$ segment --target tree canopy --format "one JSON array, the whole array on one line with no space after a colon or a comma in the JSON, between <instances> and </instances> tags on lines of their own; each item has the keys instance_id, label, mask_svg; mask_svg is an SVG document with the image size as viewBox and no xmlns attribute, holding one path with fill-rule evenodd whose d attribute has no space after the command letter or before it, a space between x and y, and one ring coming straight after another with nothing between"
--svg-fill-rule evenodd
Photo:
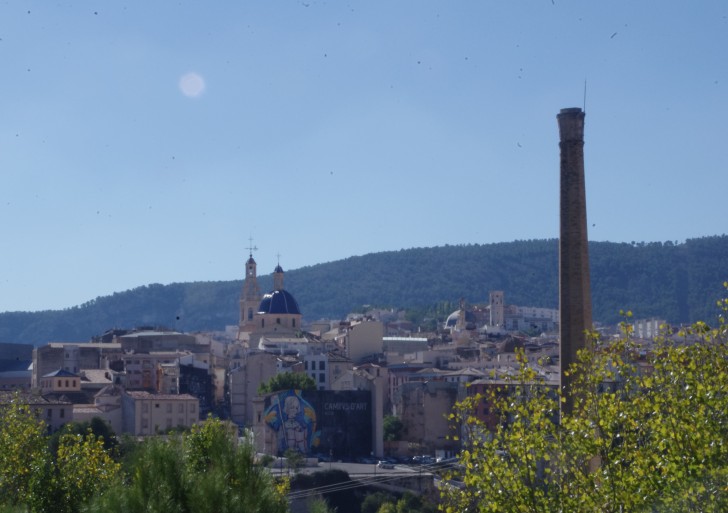
<instances>
[{"instance_id":1,"label":"tree canopy","mask_svg":"<svg viewBox=\"0 0 728 513\"><path fill-rule=\"evenodd\" d=\"M134 512L175 513L240 513L254 511L260 513L285 513L288 509L286 498L287 483L276 483L272 475L260 465L255 464L253 446L237 440L237 430L217 419L210 418L180 436L165 439L154 437L143 441L131 456L132 462L127 473L102 495L97 496L89 508L89 512L120 513Z\"/></svg>"},{"instance_id":2,"label":"tree canopy","mask_svg":"<svg viewBox=\"0 0 728 513\"><path fill-rule=\"evenodd\" d=\"M727 299L719 301L722 311L716 328L699 321L675 338L660 338L646 355L632 342L629 324L623 323L624 336L618 341L603 341L594 336L592 349L582 351L578 361L569 371L574 377L572 390L563 391L545 386L521 352L519 374L509 385L492 387L486 394L473 394L463 401L452 416L462 428L464 448L461 454L462 475L449 477L462 479L463 487L445 486L442 493L446 511L581 512L728 511L728 348ZM493 431L471 412L486 402L498 420ZM558 413L564 393L571 393L575 404L572 413Z\"/></svg>"},{"instance_id":3,"label":"tree canopy","mask_svg":"<svg viewBox=\"0 0 728 513\"><path fill-rule=\"evenodd\" d=\"M106 489L117 478L119 466L104 447L104 440L89 430L85 433L64 433L51 445L45 423L37 418L35 411L20 400L20 396L16 395L9 405L3 405L0 417L0 506L14 506L34 512L74 513L80 510L81 506Z\"/></svg>"},{"instance_id":4,"label":"tree canopy","mask_svg":"<svg viewBox=\"0 0 728 513\"><path fill-rule=\"evenodd\" d=\"M273 392L288 390L316 390L316 383L311 377L304 373L294 372L283 372L275 375L266 382L260 383L257 394L261 395Z\"/></svg>"}]
</instances>

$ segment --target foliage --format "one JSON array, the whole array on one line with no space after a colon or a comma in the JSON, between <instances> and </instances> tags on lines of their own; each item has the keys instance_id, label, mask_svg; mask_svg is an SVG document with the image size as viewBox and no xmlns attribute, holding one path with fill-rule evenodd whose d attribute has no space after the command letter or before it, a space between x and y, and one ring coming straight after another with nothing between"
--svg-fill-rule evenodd
<instances>
[{"instance_id":1,"label":"foliage","mask_svg":"<svg viewBox=\"0 0 728 513\"><path fill-rule=\"evenodd\" d=\"M103 440L89 431L84 434L62 434L52 446L51 439L46 433L46 425L38 419L32 408L21 403L21 395L16 395L9 405L4 406L0 422L0 502L5 507L16 506L20 509L36 512L74 513L81 510L82 505L101 492L116 478L119 466L104 447Z\"/></svg>"},{"instance_id":2,"label":"foliage","mask_svg":"<svg viewBox=\"0 0 728 513\"><path fill-rule=\"evenodd\" d=\"M273 392L288 390L316 390L316 382L308 374L297 372L283 372L275 375L268 381L260 384L258 390L258 394L262 395Z\"/></svg>"},{"instance_id":3,"label":"foliage","mask_svg":"<svg viewBox=\"0 0 728 513\"><path fill-rule=\"evenodd\" d=\"M434 513L438 510L436 506L420 497L409 492L405 492L400 499L396 500L392 497L387 500L383 500L376 511L376 513ZM361 512L364 513L363 507Z\"/></svg>"},{"instance_id":4,"label":"foliage","mask_svg":"<svg viewBox=\"0 0 728 513\"><path fill-rule=\"evenodd\" d=\"M51 486L43 489L54 492L47 495L48 501L40 500L36 502L39 510L58 513L65 512L71 513L77 511L94 496L104 491L116 478L120 465L113 460L110 454L105 448L103 439L95 435L89 430L85 435L77 434L66 434L61 437L56 455L54 471L51 481Z\"/></svg>"},{"instance_id":5,"label":"foliage","mask_svg":"<svg viewBox=\"0 0 728 513\"><path fill-rule=\"evenodd\" d=\"M319 498L315 498L308 503L308 509L309 513L336 513L337 509L329 507L325 499Z\"/></svg>"},{"instance_id":6,"label":"foliage","mask_svg":"<svg viewBox=\"0 0 728 513\"><path fill-rule=\"evenodd\" d=\"M503 290L509 303L550 308L557 308L558 286L558 258L557 239L407 249L359 256L286 272L286 287L297 298L306 319L339 318L365 304L389 305L409 309L407 318L431 328L431 318L443 318L443 312L437 312L446 301L455 306L445 316L455 310L460 297L471 303L487 301L488 290ZM687 240L683 243L625 243L593 242L589 244L594 318L607 323L619 322L618 308L630 308L641 318L660 316L673 324L694 322L711 314L713 304L706 300L706 293L718 292L714 278L728 268L728 235ZM50 341L72 341L87 340L114 326L136 327L140 325L163 326L184 331L215 330L238 322L241 280L221 282L176 283L167 285L152 284L94 299L80 306L58 311L0 313L0 340L41 344ZM272 275L261 275L259 280L262 291L272 287Z\"/></svg>"},{"instance_id":7,"label":"foliage","mask_svg":"<svg viewBox=\"0 0 728 513\"><path fill-rule=\"evenodd\" d=\"M284 457L286 458L288 469L297 472L304 464L304 460L305 458L303 454L297 450L288 448L284 453Z\"/></svg>"},{"instance_id":8,"label":"foliage","mask_svg":"<svg viewBox=\"0 0 728 513\"><path fill-rule=\"evenodd\" d=\"M211 417L200 425L194 426L188 433L165 440L157 437L144 441L130 456L133 461L128 467L129 472L103 495L98 496L89 509L90 512L140 512L151 511L157 513L213 512L219 513L255 511L261 513L275 513L287 511L287 483L277 484L270 473L254 463L254 453L250 444L238 442L235 430L228 424Z\"/></svg>"},{"instance_id":9,"label":"foliage","mask_svg":"<svg viewBox=\"0 0 728 513\"><path fill-rule=\"evenodd\" d=\"M119 442L110 424L99 417L94 417L89 421L77 422L75 421L64 424L61 429L51 435L50 440L51 453L57 453L61 437L68 434L72 434L85 436L88 433L92 433L96 438L101 440L105 451L115 454L119 444Z\"/></svg>"},{"instance_id":10,"label":"foliage","mask_svg":"<svg viewBox=\"0 0 728 513\"><path fill-rule=\"evenodd\" d=\"M355 513L359 513L361 501L355 490L350 487L342 487L332 486L351 482L351 478L347 472L341 470L333 469L313 473L313 487L317 489L325 488L340 488L338 491L328 492L322 494L330 508L340 512Z\"/></svg>"},{"instance_id":11,"label":"foliage","mask_svg":"<svg viewBox=\"0 0 728 513\"><path fill-rule=\"evenodd\" d=\"M0 502L11 505L28 503L32 496L32 486L35 475L48 458L47 452L46 427L45 423L37 418L30 406L20 403L20 396L16 394L10 404L3 406L0 416Z\"/></svg>"},{"instance_id":12,"label":"foliage","mask_svg":"<svg viewBox=\"0 0 728 513\"><path fill-rule=\"evenodd\" d=\"M569 371L573 378L572 389L567 391L574 400L573 412L558 414L562 393L543 385L521 352L519 376L508 386L492 387L485 395L473 394L460 403L452 418L461 424L465 442L460 461L464 469L464 488L446 487L442 491L446 511L554 511L573 512L728 511L728 326L724 320L728 301L722 300L723 313L716 328L712 329L700 321L674 338L661 337L644 361L631 339L629 325L623 324L625 336L617 341L604 342L594 337L592 350L580 352L579 360ZM484 400L498 417L494 431L488 431L486 424L469 413Z\"/></svg>"},{"instance_id":13,"label":"foliage","mask_svg":"<svg viewBox=\"0 0 728 513\"><path fill-rule=\"evenodd\" d=\"M389 493L383 492L374 492L366 496L361 506L361 513L377 513L381 507L381 505L388 502L391 503L396 503L396 498Z\"/></svg>"},{"instance_id":14,"label":"foliage","mask_svg":"<svg viewBox=\"0 0 728 513\"><path fill-rule=\"evenodd\" d=\"M383 423L384 441L395 441L400 440L402 432L404 426L400 418L396 416L390 415L386 415L383 419Z\"/></svg>"}]
</instances>

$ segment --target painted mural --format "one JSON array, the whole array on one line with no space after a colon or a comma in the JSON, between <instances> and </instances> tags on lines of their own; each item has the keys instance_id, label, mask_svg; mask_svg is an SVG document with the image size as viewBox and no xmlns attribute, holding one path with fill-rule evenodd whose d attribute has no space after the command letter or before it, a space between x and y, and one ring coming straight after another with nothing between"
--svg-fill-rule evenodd
<instances>
[{"instance_id":1,"label":"painted mural","mask_svg":"<svg viewBox=\"0 0 728 513\"><path fill-rule=\"evenodd\" d=\"M267 428L273 432L276 442L277 454L282 455L287 449L292 449L308 456L323 456L337 459L348 460L370 455L372 448L372 417L371 396L368 391L311 391L289 390L272 394L266 398L263 421Z\"/></svg>"},{"instance_id":2,"label":"painted mural","mask_svg":"<svg viewBox=\"0 0 728 513\"><path fill-rule=\"evenodd\" d=\"M316 412L309 402L302 397L300 390L290 390L276 394L271 397L271 403L265 411L265 423L277 433L279 453L290 449L308 455L314 447L318 446L320 432L316 432Z\"/></svg>"}]
</instances>

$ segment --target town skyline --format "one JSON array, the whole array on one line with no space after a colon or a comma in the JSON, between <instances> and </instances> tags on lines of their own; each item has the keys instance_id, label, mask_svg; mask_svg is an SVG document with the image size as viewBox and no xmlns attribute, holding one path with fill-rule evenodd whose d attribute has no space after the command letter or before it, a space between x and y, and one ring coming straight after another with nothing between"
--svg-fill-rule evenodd
<instances>
[{"instance_id":1,"label":"town skyline","mask_svg":"<svg viewBox=\"0 0 728 513\"><path fill-rule=\"evenodd\" d=\"M563 107L586 107L585 154L589 239L599 241L678 241L723 233L727 209L719 182L728 159L723 139L728 130L728 75L720 49L728 47L728 8L722 2L639 4L623 1L607 5L545 0L528 6L491 2L465 2L447 9L434 2L387 2L247 4L187 5L50 5L40 2L0 5L0 58L6 71L0 127L0 236L8 249L0 255L0 312L61 309L145 284L240 279L251 236L263 270L278 262L288 270L365 254L411 248L558 237L558 138L556 116Z\"/></svg>"}]
</instances>

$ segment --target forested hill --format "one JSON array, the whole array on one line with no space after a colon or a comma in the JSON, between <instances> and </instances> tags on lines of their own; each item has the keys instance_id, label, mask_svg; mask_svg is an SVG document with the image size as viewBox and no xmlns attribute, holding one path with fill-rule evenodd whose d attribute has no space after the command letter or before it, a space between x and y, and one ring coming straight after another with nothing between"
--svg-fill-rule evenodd
<instances>
[{"instance_id":1,"label":"forested hill","mask_svg":"<svg viewBox=\"0 0 728 513\"><path fill-rule=\"evenodd\" d=\"M471 303L487 301L489 290L503 290L508 304L553 308L558 308L558 241L554 239L480 245L476 244L412 249L364 255L288 271L285 276L285 286L297 299L305 320L324 318L338 319L363 305L388 306L407 308L430 306L442 301L457 302L461 297ZM714 320L716 313L715 302L723 293L722 284L728 277L728 235L687 240L684 244L590 242L591 276L594 320L611 323L619 321L619 309L632 310L636 318L660 317L674 323ZM168 285L153 284L95 299L79 306L58 311L26 312L8 312L0 314L0 342L41 344L51 341L85 341L113 327L126 328L144 325L161 326L185 331L218 330L238 323L238 302L242 280L220 282L175 283ZM272 288L271 275L259 277L262 291Z\"/></svg>"}]
</instances>

